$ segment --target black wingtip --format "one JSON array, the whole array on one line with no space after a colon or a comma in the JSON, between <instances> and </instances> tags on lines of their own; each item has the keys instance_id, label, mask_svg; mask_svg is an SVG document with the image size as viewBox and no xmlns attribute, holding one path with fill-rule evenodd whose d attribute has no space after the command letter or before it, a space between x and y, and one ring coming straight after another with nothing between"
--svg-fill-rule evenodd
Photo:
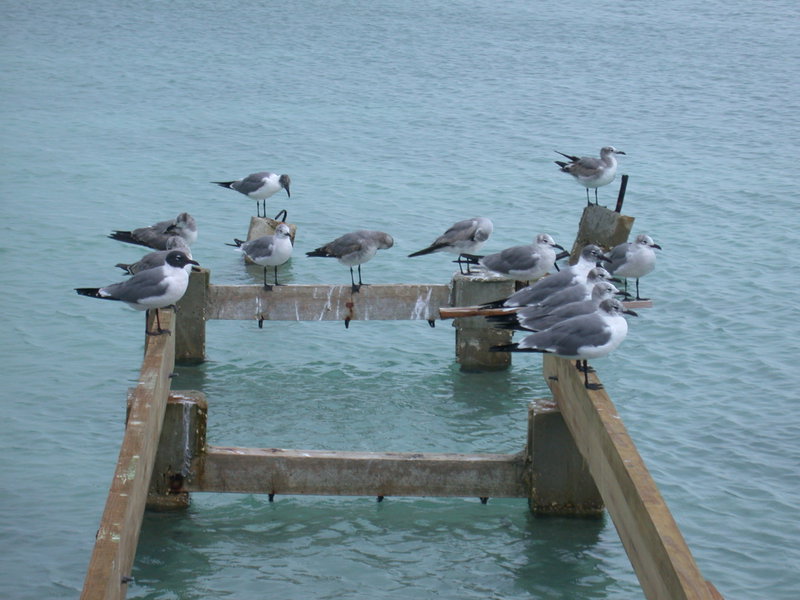
<instances>
[{"instance_id":1,"label":"black wingtip","mask_svg":"<svg viewBox=\"0 0 800 600\"><path fill-rule=\"evenodd\" d=\"M77 294L90 297L99 297L99 288L74 288Z\"/></svg>"}]
</instances>

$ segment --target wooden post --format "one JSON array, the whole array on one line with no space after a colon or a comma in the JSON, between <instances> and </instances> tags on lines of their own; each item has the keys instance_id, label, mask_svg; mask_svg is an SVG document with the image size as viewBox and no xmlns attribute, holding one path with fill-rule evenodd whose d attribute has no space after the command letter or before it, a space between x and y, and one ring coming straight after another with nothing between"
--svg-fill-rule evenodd
<instances>
[{"instance_id":1,"label":"wooden post","mask_svg":"<svg viewBox=\"0 0 800 600\"><path fill-rule=\"evenodd\" d=\"M138 540L150 481L162 426L165 408L170 386L170 374L174 366L174 335L150 336L137 385L132 394L130 410L114 476L96 537L96 541L87 571L81 600L115 600L125 597ZM166 310L161 313L161 325L165 328L174 327L174 311Z\"/></svg>"},{"instance_id":2,"label":"wooden post","mask_svg":"<svg viewBox=\"0 0 800 600\"><path fill-rule=\"evenodd\" d=\"M634 221L634 217L626 216L600 205L591 205L585 207L580 221L579 230L571 252L570 262L574 264L577 260L579 253L586 244L595 244L605 249L609 249L628 240Z\"/></svg>"},{"instance_id":3,"label":"wooden post","mask_svg":"<svg viewBox=\"0 0 800 600\"><path fill-rule=\"evenodd\" d=\"M185 364L194 364L203 362L205 358L206 326L206 309L210 275L210 271L205 268L198 271L191 271L188 288L182 299L177 303L176 328L176 361Z\"/></svg>"},{"instance_id":4,"label":"wooden post","mask_svg":"<svg viewBox=\"0 0 800 600\"><path fill-rule=\"evenodd\" d=\"M456 358L460 365L462 371L479 371L502 370L508 368L511 363L511 352L490 352L490 346L510 343L514 331L492 328L484 317L466 317L454 319L453 325L456 329L455 341L456 349ZM450 306L472 306L508 297L514 292L514 281L482 274L476 275L454 274Z\"/></svg>"},{"instance_id":5,"label":"wooden post","mask_svg":"<svg viewBox=\"0 0 800 600\"><path fill-rule=\"evenodd\" d=\"M603 389L591 390L585 387L583 374L577 370L573 361L546 354L543 358L544 375L578 449L585 460L610 514L646 597L650 599L689 600L711 600L716 597L713 588L702 576L680 531L609 397ZM590 382L598 383L596 375L590 374Z\"/></svg>"},{"instance_id":6,"label":"wooden post","mask_svg":"<svg viewBox=\"0 0 800 600\"><path fill-rule=\"evenodd\" d=\"M529 506L533 513L541 515L580 516L597 516L603 513L603 501L584 460L577 448L557 406L552 400L536 400L529 405L528 436L526 451L531 470L531 482Z\"/></svg>"},{"instance_id":7,"label":"wooden post","mask_svg":"<svg viewBox=\"0 0 800 600\"><path fill-rule=\"evenodd\" d=\"M205 450L207 421L207 404L204 393L197 391L172 391L168 398L163 425L149 489L146 508L150 510L169 510L187 508L190 502L189 493L184 490L184 482L190 475L192 459Z\"/></svg>"}]
</instances>

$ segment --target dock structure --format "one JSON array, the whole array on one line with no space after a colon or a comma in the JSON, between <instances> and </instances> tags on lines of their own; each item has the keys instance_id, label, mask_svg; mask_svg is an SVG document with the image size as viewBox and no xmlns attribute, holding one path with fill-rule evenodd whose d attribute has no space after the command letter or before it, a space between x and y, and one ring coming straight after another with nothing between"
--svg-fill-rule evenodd
<instances>
[{"instance_id":1,"label":"dock structure","mask_svg":"<svg viewBox=\"0 0 800 600\"><path fill-rule=\"evenodd\" d=\"M475 497L485 502L490 497L526 498L534 514L596 515L607 509L615 525L647 598L714 600L722 597L700 572L683 537L605 390L585 388L582 374L570 361L546 354L542 370L553 397L530 402L528 414L528 435L515 454L408 453L217 447L206 444L207 405L201 391L170 391L170 376L175 362L196 363L205 359L205 321L212 319L246 319L261 324L274 320L342 320L346 325L355 320L423 320L434 323L456 307L498 299L511 293L513 283L490 278L456 275L451 284L371 285L354 294L349 286L287 285L266 292L262 286L219 286L211 284L209 271L194 272L177 314L162 310L162 324L176 333L148 338L138 384L128 393L128 418L120 454L81 596L82 600L125 598L145 507L157 510L186 507L193 492L238 492L274 495L363 495L376 497L409 496ZM479 312L454 319L457 358L464 370L489 370L508 367L508 354L488 352L490 346L499 342L494 331L485 327ZM594 205L586 207L579 235L607 247L618 242L620 230L629 233L634 219Z\"/></svg>"}]
</instances>

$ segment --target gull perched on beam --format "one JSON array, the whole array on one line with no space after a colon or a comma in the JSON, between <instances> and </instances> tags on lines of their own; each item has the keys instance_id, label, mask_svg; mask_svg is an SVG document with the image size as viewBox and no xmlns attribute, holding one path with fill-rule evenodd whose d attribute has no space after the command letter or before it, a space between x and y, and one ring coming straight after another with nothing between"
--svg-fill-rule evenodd
<instances>
[{"instance_id":1,"label":"gull perched on beam","mask_svg":"<svg viewBox=\"0 0 800 600\"><path fill-rule=\"evenodd\" d=\"M473 254L481 248L493 232L493 224L490 219L483 217L476 217L459 221L454 224L430 245L423 249L408 255L410 257L414 257L442 251L453 253L460 257L466 254ZM459 267L462 261L458 260Z\"/></svg>"},{"instance_id":2,"label":"gull perched on beam","mask_svg":"<svg viewBox=\"0 0 800 600\"><path fill-rule=\"evenodd\" d=\"M342 264L350 268L352 292L359 292L362 284L361 265L374 257L378 249L390 249L394 244L393 238L388 233L372 230L358 230L343 235L328 243L312 251L305 253L310 257L330 257L335 258ZM359 282L355 284L353 266L358 266Z\"/></svg>"},{"instance_id":3,"label":"gull perched on beam","mask_svg":"<svg viewBox=\"0 0 800 600\"><path fill-rule=\"evenodd\" d=\"M638 234L634 242L625 242L614 247L608 254L609 260L602 265L612 274L625 279L625 288L627 292L627 278L636 278L636 300L648 300L639 296L639 278L648 274L654 270L656 259L655 249L661 249L660 245L656 244L650 236L643 234Z\"/></svg>"},{"instance_id":4,"label":"gull perched on beam","mask_svg":"<svg viewBox=\"0 0 800 600\"><path fill-rule=\"evenodd\" d=\"M75 288L78 295L125 302L134 309L148 311L155 310L157 327L156 331L147 331L147 335L159 335L170 331L161 328L158 309L173 306L181 299L186 291L189 279L188 265L200 265L181 250L172 250L168 254L162 266L141 271L124 281L99 288Z\"/></svg>"},{"instance_id":5,"label":"gull perched on beam","mask_svg":"<svg viewBox=\"0 0 800 600\"><path fill-rule=\"evenodd\" d=\"M567 158L571 162L555 161L561 171L572 175L578 183L586 188L587 204L591 204L589 197L589 188L595 188L595 204L598 204L597 188L610 184L615 178L617 167L617 161L615 155L626 153L611 146L605 146L600 151L600 158L571 156L558 151L554 151Z\"/></svg>"},{"instance_id":6,"label":"gull perched on beam","mask_svg":"<svg viewBox=\"0 0 800 600\"><path fill-rule=\"evenodd\" d=\"M123 242L152 248L156 250L166 250L171 238L177 235L182 238L187 246L191 246L196 241L198 234L196 220L187 212L182 212L174 219L162 221L149 226L127 231L118 230L111 233L108 237Z\"/></svg>"},{"instance_id":7,"label":"gull perched on beam","mask_svg":"<svg viewBox=\"0 0 800 600\"><path fill-rule=\"evenodd\" d=\"M549 234L543 233L537 236L532 244L513 246L505 249L500 252L488 255L478 259L478 263L491 273L505 278L523 281L537 279L545 275L554 267L557 256L554 247L564 251L563 247L556 243Z\"/></svg>"},{"instance_id":8,"label":"gull perched on beam","mask_svg":"<svg viewBox=\"0 0 800 600\"><path fill-rule=\"evenodd\" d=\"M627 335L628 325L622 314L638 316L634 311L625 308L621 302L615 299L606 299L601 302L596 311L560 321L551 327L531 334L523 338L520 342L492 347L491 351L504 352L530 352L551 353L564 358L576 360L576 367L584 372L585 388L594 389L588 382L588 367L587 360L607 356L620 345Z\"/></svg>"}]
</instances>

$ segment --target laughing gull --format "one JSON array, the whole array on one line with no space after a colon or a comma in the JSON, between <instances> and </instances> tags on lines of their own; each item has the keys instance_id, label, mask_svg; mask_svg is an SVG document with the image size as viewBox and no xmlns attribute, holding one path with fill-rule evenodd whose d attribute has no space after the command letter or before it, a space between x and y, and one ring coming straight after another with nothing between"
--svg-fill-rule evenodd
<instances>
[{"instance_id":1,"label":"laughing gull","mask_svg":"<svg viewBox=\"0 0 800 600\"><path fill-rule=\"evenodd\" d=\"M267 266L274 266L274 285L279 285L277 278L277 267L288 261L291 256L293 248L289 226L281 222L276 228L274 235L265 235L250 241L234 240L235 246L241 249L242 253L255 263L264 267L264 289L270 291L273 286L267 283Z\"/></svg>"},{"instance_id":2,"label":"laughing gull","mask_svg":"<svg viewBox=\"0 0 800 600\"><path fill-rule=\"evenodd\" d=\"M158 309L174 305L185 293L189 279L187 265L200 265L181 250L172 250L168 254L162 266L142 271L123 281L100 288L76 288L76 292L81 295L103 299L123 301L136 310L155 311L157 331L145 331L149 335L159 335L170 331L161 328Z\"/></svg>"},{"instance_id":3,"label":"laughing gull","mask_svg":"<svg viewBox=\"0 0 800 600\"><path fill-rule=\"evenodd\" d=\"M482 217L477 217L469 219L462 220L452 225L445 233L440 236L429 246L421 250L408 255L410 257L414 257L442 251L454 253L460 257L466 253L475 253L483 246L493 232L493 224L490 219ZM469 263L466 271L469 272ZM460 267L462 262L458 261Z\"/></svg>"},{"instance_id":4,"label":"laughing gull","mask_svg":"<svg viewBox=\"0 0 800 600\"><path fill-rule=\"evenodd\" d=\"M261 211L259 209L259 201L262 201L263 211L263 216L266 217L266 199L282 189L285 189L288 196L291 197L290 190L291 178L286 174L279 175L266 171L253 173L242 179L238 180L222 182L210 182L220 186L237 191L257 201L257 216L261 217Z\"/></svg>"},{"instance_id":5,"label":"laughing gull","mask_svg":"<svg viewBox=\"0 0 800 600\"><path fill-rule=\"evenodd\" d=\"M621 292L613 284L607 281L601 280L594 284L589 298L552 307L531 306L523 308L517 312L504 315L486 317L496 328L526 331L540 331L548 328L563 320L585 314L595 312L603 300L612 298Z\"/></svg>"},{"instance_id":6,"label":"laughing gull","mask_svg":"<svg viewBox=\"0 0 800 600\"><path fill-rule=\"evenodd\" d=\"M538 234L533 244L515 246L507 248L498 253L490 254L479 259L478 263L491 273L505 278L523 281L540 278L549 272L555 265L556 255L554 248L558 248L563 251L563 247L556 243L548 233Z\"/></svg>"},{"instance_id":7,"label":"laughing gull","mask_svg":"<svg viewBox=\"0 0 800 600\"><path fill-rule=\"evenodd\" d=\"M305 253L310 257L334 257L342 264L350 267L352 293L359 292L362 284L361 273L361 265L374 257L378 249L390 249L394 244L393 238L388 234L380 231L368 230L359 230L346 234L312 251ZM358 265L359 283L354 282L353 268Z\"/></svg>"},{"instance_id":8,"label":"laughing gull","mask_svg":"<svg viewBox=\"0 0 800 600\"><path fill-rule=\"evenodd\" d=\"M617 245L608 254L609 260L602 265L614 275L625 278L625 290L627 291L627 278L636 278L636 300L648 300L639 296L639 279L653 271L655 266L656 256L654 249L661 249L660 245L656 244L650 236L641 234L636 237L634 242L628 242Z\"/></svg>"},{"instance_id":9,"label":"laughing gull","mask_svg":"<svg viewBox=\"0 0 800 600\"><path fill-rule=\"evenodd\" d=\"M637 316L634 311L627 309L617 299L604 299L594 312L573 317L559 322L547 329L530 334L517 343L491 347L491 351L522 352L534 352L551 353L564 358L577 360L576 366L584 372L585 388L599 387L589 385L587 360L606 356L620 345L627 335L628 325L622 313Z\"/></svg>"},{"instance_id":10,"label":"laughing gull","mask_svg":"<svg viewBox=\"0 0 800 600\"><path fill-rule=\"evenodd\" d=\"M550 296L567 288L573 286L585 284L589 273L599 261L609 259L603 253L601 248L590 243L582 249L577 263L564 269L557 273L540 279L533 284L518 291L507 298L484 304L483 307L514 307L532 305L543 301ZM586 289L581 289L582 293L587 294Z\"/></svg>"},{"instance_id":11,"label":"laughing gull","mask_svg":"<svg viewBox=\"0 0 800 600\"><path fill-rule=\"evenodd\" d=\"M170 251L175 249L182 250L189 258L193 258L190 250L182 237L175 235L167 239L167 249L148 253L139 260L134 263L119 263L114 266L122 269L127 275L132 275L144 270L161 266L165 263L166 258Z\"/></svg>"},{"instance_id":12,"label":"laughing gull","mask_svg":"<svg viewBox=\"0 0 800 600\"><path fill-rule=\"evenodd\" d=\"M600 151L600 158L588 157L579 157L565 154L561 152L555 151L568 159L571 162L555 161L562 171L573 176L578 183L586 188L587 198L587 204L591 204L589 197L589 188L595 188L595 200L597 205L597 188L611 183L615 178L617 166L616 154L624 154L626 153L611 146L605 146Z\"/></svg>"},{"instance_id":13,"label":"laughing gull","mask_svg":"<svg viewBox=\"0 0 800 600\"><path fill-rule=\"evenodd\" d=\"M168 241L172 236L179 235L189 247L197 240L197 225L195 220L188 212L182 212L175 219L162 221L150 226L135 229L131 231L114 231L108 237L119 241L148 247L158 250L166 250Z\"/></svg>"}]
</instances>

